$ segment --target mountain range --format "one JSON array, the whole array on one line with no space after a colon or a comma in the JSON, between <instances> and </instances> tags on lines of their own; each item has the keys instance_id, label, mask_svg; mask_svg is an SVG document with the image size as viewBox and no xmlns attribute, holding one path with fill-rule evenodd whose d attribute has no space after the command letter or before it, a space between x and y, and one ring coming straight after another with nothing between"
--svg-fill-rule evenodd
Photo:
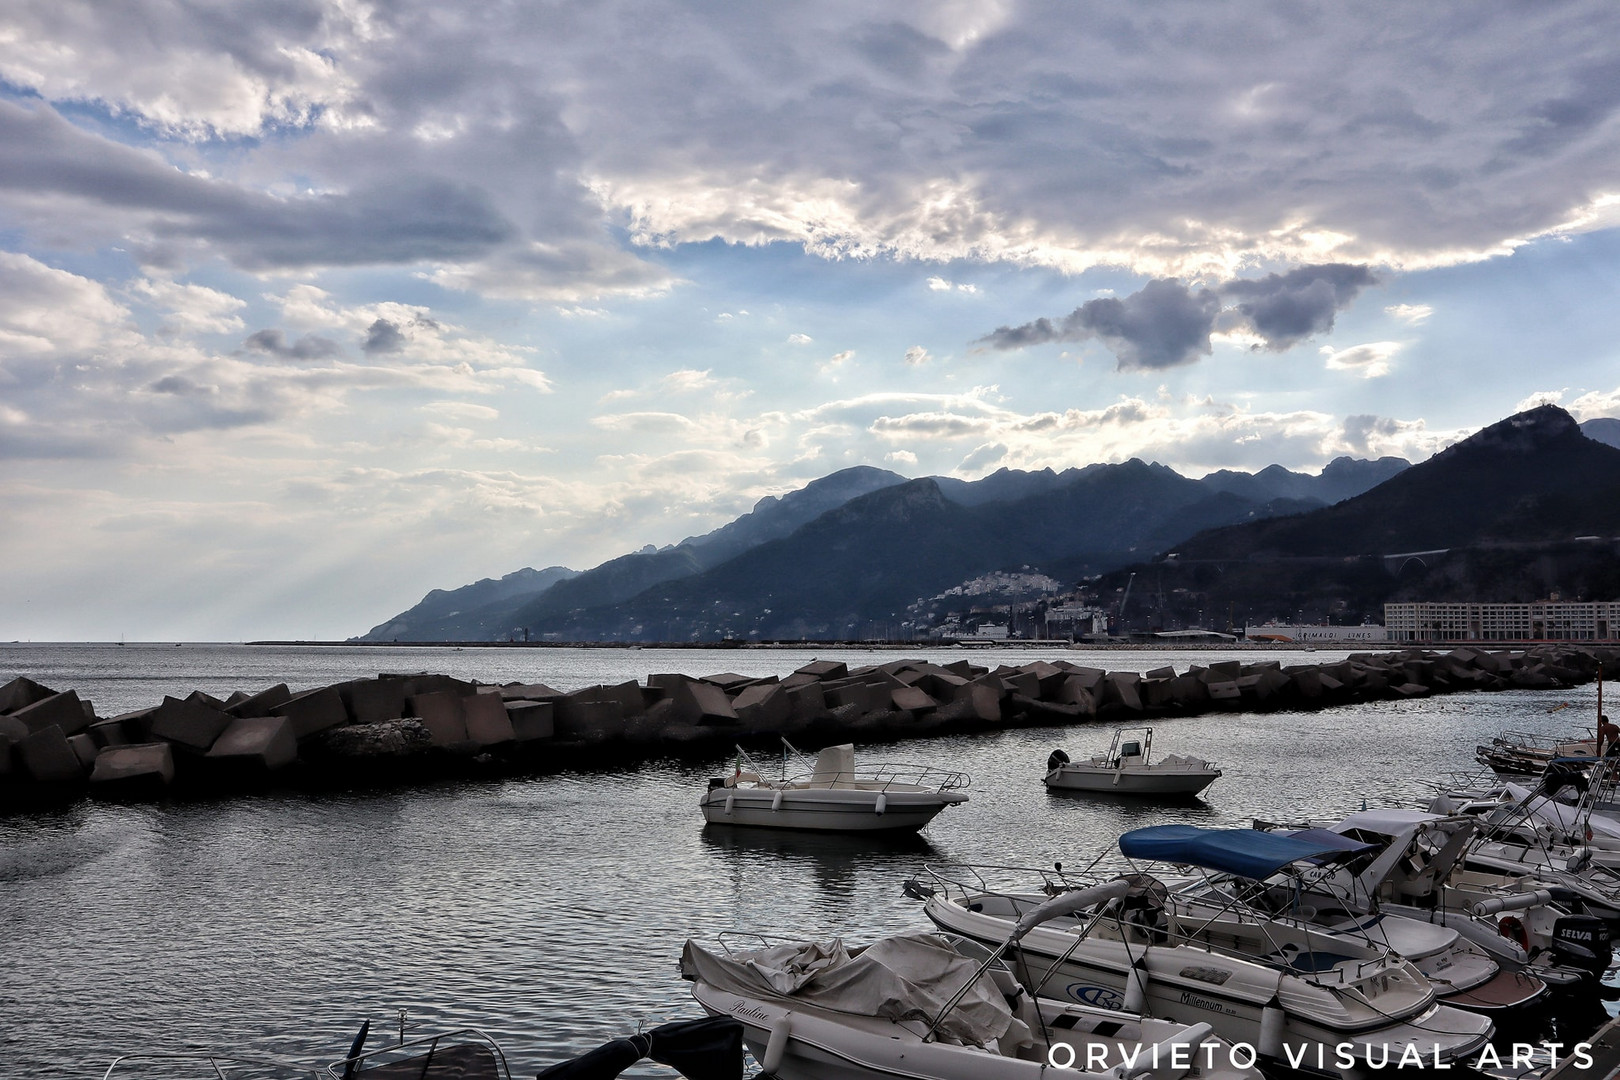
<instances>
[{"instance_id":1,"label":"mountain range","mask_svg":"<svg viewBox=\"0 0 1620 1080\"><path fill-rule=\"evenodd\" d=\"M1357 496L1312 512L1205 531L1178 542L1174 555L1120 570L1095 583L1096 596L1105 605L1136 577L1137 603L1130 628L1140 629L1225 621L1378 622L1385 602L1525 602L1556 596L1568 599L1609 600L1620 598L1620 449L1603 439L1620 434L1620 423L1591 421L1581 426L1564 410L1548 405L1523 412L1486 428Z\"/></svg>"},{"instance_id":2,"label":"mountain range","mask_svg":"<svg viewBox=\"0 0 1620 1080\"><path fill-rule=\"evenodd\" d=\"M1196 480L1140 460L1059 471L1000 470L975 482L940 476L912 479L867 466L841 470L782 496L761 498L752 511L710 533L618 557L587 571L526 569L452 590L438 590L356 641L587 640L591 641L832 640L894 634L917 602L994 571L1039 572L1066 583L1096 578L1095 599L1107 604L1134 572L1151 575L1135 614L1158 625L1207 624L1241 606L1249 618L1315 615L1315 621L1382 615L1377 606L1403 588L1446 592L1424 576L1441 548L1452 552L1450 592L1486 589L1479 575L1513 580L1520 591L1553 588L1577 561L1576 585L1595 588L1605 563L1588 541L1572 560L1547 549L1578 536L1620 536L1620 420L1594 420L1583 429L1562 409L1543 405L1493 425L1416 466L1397 458L1334 460L1316 476L1271 466L1254 474L1222 470ZM1512 552L1532 548L1548 573L1524 575ZM1413 567L1391 574L1385 556L1428 551Z\"/></svg>"},{"instance_id":3,"label":"mountain range","mask_svg":"<svg viewBox=\"0 0 1620 1080\"><path fill-rule=\"evenodd\" d=\"M1160 465L1135 460L1066 470L1000 470L974 482L936 476L911 480L889 471L863 466L841 470L780 497L763 497L750 512L708 534L621 556L582 573L558 567L527 569L452 590L437 590L356 641L416 641L533 639L674 641L737 638L839 638L863 635L870 624L894 621L906 605L990 571L1036 566L1063 581L1136 561L1201 529L1322 507L1374 486L1409 467L1403 459L1358 460L1340 457L1315 476L1273 466L1253 475L1225 470L1194 481Z\"/></svg>"}]
</instances>

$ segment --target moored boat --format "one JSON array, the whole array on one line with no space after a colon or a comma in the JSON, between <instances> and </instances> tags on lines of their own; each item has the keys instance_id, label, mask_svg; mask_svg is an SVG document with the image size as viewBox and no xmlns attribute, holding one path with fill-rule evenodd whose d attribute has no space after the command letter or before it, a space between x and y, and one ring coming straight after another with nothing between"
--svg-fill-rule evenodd
<instances>
[{"instance_id":1,"label":"moored boat","mask_svg":"<svg viewBox=\"0 0 1620 1080\"><path fill-rule=\"evenodd\" d=\"M771 780L739 747L737 767L732 775L712 778L699 804L708 824L842 832L900 831L921 829L947 807L967 802L970 779L965 773L906 764L856 764L851 743L822 749L808 773Z\"/></svg>"},{"instance_id":2,"label":"moored boat","mask_svg":"<svg viewBox=\"0 0 1620 1080\"><path fill-rule=\"evenodd\" d=\"M692 995L709 1013L741 1021L745 1039L767 1076L790 1080L1047 1080L1056 1075L1083 1080L1117 1080L1150 1074L1155 1080L1173 1080L1196 1070L1200 1080L1259 1080L1251 1055L1218 1039L1207 1024L1149 1019L1069 1002L1028 996L990 950L973 954L937 934L917 933L885 938L863 948L846 948L842 942L790 944L738 951L711 951L689 940L682 956L682 974L693 982Z\"/></svg>"},{"instance_id":3,"label":"moored boat","mask_svg":"<svg viewBox=\"0 0 1620 1080\"><path fill-rule=\"evenodd\" d=\"M1173 754L1155 761L1152 757L1153 728L1115 730L1109 750L1080 761L1071 761L1063 750L1056 750L1049 757L1044 781L1049 790L1060 791L1172 797L1191 797L1200 793L1222 775L1222 771L1203 759Z\"/></svg>"}]
</instances>

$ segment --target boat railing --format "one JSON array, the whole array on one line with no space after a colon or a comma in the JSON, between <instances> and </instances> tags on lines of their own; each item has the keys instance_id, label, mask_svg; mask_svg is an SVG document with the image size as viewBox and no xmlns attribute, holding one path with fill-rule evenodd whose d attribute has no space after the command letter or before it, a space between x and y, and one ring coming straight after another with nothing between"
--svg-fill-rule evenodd
<instances>
[{"instance_id":1,"label":"boat railing","mask_svg":"<svg viewBox=\"0 0 1620 1080\"><path fill-rule=\"evenodd\" d=\"M830 786L835 787L851 786L869 790L886 790L896 787L913 787L944 791L965 789L971 785L971 776L964 772L914 764L896 763L861 763L852 769L833 773L817 772L795 776L788 782L820 787Z\"/></svg>"},{"instance_id":2,"label":"boat railing","mask_svg":"<svg viewBox=\"0 0 1620 1080\"><path fill-rule=\"evenodd\" d=\"M1029 900L1033 890L1047 897L1101 883L1110 877L1090 870L1065 871L1060 863L1045 868L1015 865L987 864L930 864L924 864L923 871L934 884L932 891L943 895L946 899L976 895L992 895L1009 901L1016 911L1022 905L1035 906L1036 901Z\"/></svg>"},{"instance_id":3,"label":"boat railing","mask_svg":"<svg viewBox=\"0 0 1620 1080\"><path fill-rule=\"evenodd\" d=\"M323 1080L324 1075L317 1065L265 1058L219 1054L203 1051L139 1051L119 1056L109 1065L102 1080Z\"/></svg>"},{"instance_id":4,"label":"boat railing","mask_svg":"<svg viewBox=\"0 0 1620 1080\"><path fill-rule=\"evenodd\" d=\"M479 1080L511 1080L511 1074L503 1052L491 1036L479 1029L465 1028L406 1040L372 1050L359 1051L346 1058L326 1065L323 1073L315 1074L331 1080L343 1080L361 1075L366 1070L408 1060L414 1063L425 1058L420 1075L433 1076L426 1064L436 1054L469 1045L476 1046L494 1072L458 1073Z\"/></svg>"}]
</instances>

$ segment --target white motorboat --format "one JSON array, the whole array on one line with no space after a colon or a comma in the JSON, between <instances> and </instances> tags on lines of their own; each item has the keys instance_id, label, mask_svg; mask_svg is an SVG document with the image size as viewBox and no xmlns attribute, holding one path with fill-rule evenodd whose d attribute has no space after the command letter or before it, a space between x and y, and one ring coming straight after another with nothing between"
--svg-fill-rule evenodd
<instances>
[{"instance_id":1,"label":"white motorboat","mask_svg":"<svg viewBox=\"0 0 1620 1080\"><path fill-rule=\"evenodd\" d=\"M712 778L699 804L705 819L710 824L844 832L920 830L946 807L966 802L970 778L964 773L915 765L886 764L856 765L851 743L822 749L809 772L796 776L771 779L739 748L737 768L732 775Z\"/></svg>"},{"instance_id":2,"label":"white motorboat","mask_svg":"<svg viewBox=\"0 0 1620 1080\"><path fill-rule=\"evenodd\" d=\"M1497 1017L1539 1005L1546 998L1547 984L1520 963L1508 970L1459 928L1425 916L1433 913L1378 900L1376 884L1407 845L1392 853L1387 837L1381 844L1322 829L1308 829L1284 834L1344 849L1345 857L1319 865L1296 863L1261 881L1226 873L1204 874L1170 884L1170 900L1183 920L1201 920L1216 925L1265 919L1306 924L1345 939L1362 939L1409 959L1436 988L1442 1003Z\"/></svg>"},{"instance_id":3,"label":"white motorboat","mask_svg":"<svg viewBox=\"0 0 1620 1080\"><path fill-rule=\"evenodd\" d=\"M1326 827L1329 832L1376 846L1357 873L1344 866L1318 878L1308 901L1324 911L1336 906L1355 913L1380 913L1450 928L1490 955L1506 971L1526 972L1556 988L1592 985L1602 976L1609 962L1607 926L1600 919L1572 913L1564 904L1555 901L1554 892L1527 875L1465 869L1460 863L1475 835L1476 820L1464 815L1441 815L1402 809L1359 810ZM1315 830L1295 836L1321 835Z\"/></svg>"},{"instance_id":4,"label":"white motorboat","mask_svg":"<svg viewBox=\"0 0 1620 1080\"><path fill-rule=\"evenodd\" d=\"M1178 912L1163 884L1143 873L1114 882L1118 892L1098 894L1101 885L1071 893L1073 915L1034 926L1020 941L1021 959L1012 967L1031 992L1134 1012L1207 1022L1225 1039L1257 1047L1265 1059L1293 1068L1348 1075L1360 1068L1402 1062L1441 1066L1467 1057L1485 1044L1495 1028L1490 1018L1440 1004L1435 987L1406 959L1374 943L1290 921L1204 922ZM1342 849L1251 830L1204 830L1176 825L1137 830L1120 838L1120 851L1128 857L1200 866L1263 880L1299 859L1340 859ZM1047 901L1047 893L1004 891L958 881L936 869L939 888L927 900L924 911L940 928L984 943L1000 941L1018 921Z\"/></svg>"},{"instance_id":5,"label":"white motorboat","mask_svg":"<svg viewBox=\"0 0 1620 1080\"><path fill-rule=\"evenodd\" d=\"M1044 783L1051 790L1170 797L1188 797L1197 795L1222 775L1222 771L1203 759L1173 754L1154 761L1151 755L1153 728L1120 729L1115 732L1108 751L1082 761L1071 761L1063 750L1056 750L1049 756Z\"/></svg>"},{"instance_id":6,"label":"white motorboat","mask_svg":"<svg viewBox=\"0 0 1620 1080\"><path fill-rule=\"evenodd\" d=\"M917 933L886 938L863 948L846 949L842 942L789 944L743 951L710 951L689 940L682 955L682 974L693 982L692 995L707 1012L741 1021L746 1043L766 1075L786 1080L1048 1080L1057 1075L1083 1080L1125 1080L1134 1077L1174 1080L1195 1071L1200 1080L1259 1080L1251 1055L1214 1037L1208 1024L1175 1023L1049 999L1031 999L996 958L1000 950L973 953L937 934Z\"/></svg>"}]
</instances>

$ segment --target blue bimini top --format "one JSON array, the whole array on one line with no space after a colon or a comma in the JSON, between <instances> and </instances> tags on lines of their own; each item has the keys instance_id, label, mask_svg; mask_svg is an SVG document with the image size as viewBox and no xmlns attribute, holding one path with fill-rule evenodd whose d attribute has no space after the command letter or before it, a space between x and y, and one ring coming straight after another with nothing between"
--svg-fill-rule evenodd
<instances>
[{"instance_id":1,"label":"blue bimini top","mask_svg":"<svg viewBox=\"0 0 1620 1080\"><path fill-rule=\"evenodd\" d=\"M1203 829L1192 825L1172 824L1134 830L1121 836L1119 846L1121 853L1131 858L1198 866L1257 880L1269 877L1291 863L1306 859L1323 861L1322 856L1342 857L1348 854L1343 837L1332 843L1249 829ZM1359 845L1355 850L1364 850L1368 845Z\"/></svg>"}]
</instances>

